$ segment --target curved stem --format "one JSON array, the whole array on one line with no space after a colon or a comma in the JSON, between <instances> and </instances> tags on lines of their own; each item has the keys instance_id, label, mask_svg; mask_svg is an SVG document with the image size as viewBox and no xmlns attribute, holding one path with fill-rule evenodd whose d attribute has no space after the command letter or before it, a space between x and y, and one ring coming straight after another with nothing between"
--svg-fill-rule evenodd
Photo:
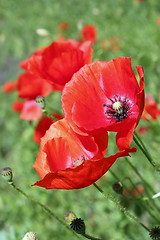
<instances>
[{"instance_id":1,"label":"curved stem","mask_svg":"<svg viewBox=\"0 0 160 240\"><path fill-rule=\"evenodd\" d=\"M45 108L44 110L43 108L43 113L54 121L58 121L58 119L53 116L52 113L48 113Z\"/></svg>"},{"instance_id":2,"label":"curved stem","mask_svg":"<svg viewBox=\"0 0 160 240\"><path fill-rule=\"evenodd\" d=\"M38 205L42 208L50 215L53 217L60 223L65 227L71 232L73 232L71 233L75 235L73 236L75 236L79 239L82 239L73 231L72 230L68 225L55 215L53 211L52 211L47 207L37 200L33 198L27 194L22 190L16 186L12 181L10 184L15 190L16 190L28 199Z\"/></svg>"},{"instance_id":3,"label":"curved stem","mask_svg":"<svg viewBox=\"0 0 160 240\"><path fill-rule=\"evenodd\" d=\"M115 203L118 208L127 216L129 217L137 223L141 225L145 230L150 231L150 229L141 222L138 218L133 215L120 204L120 202L111 195L106 193L95 183L92 185L94 185L97 190L98 188L98 191L102 193L104 197L105 197Z\"/></svg>"},{"instance_id":4,"label":"curved stem","mask_svg":"<svg viewBox=\"0 0 160 240\"><path fill-rule=\"evenodd\" d=\"M148 213L155 221L159 222L159 219L153 214L151 210L153 208L148 207L148 202L146 206L146 204L143 204L143 206ZM138 197L134 198L136 197L132 198L134 197L130 198L129 199L133 201L138 201L136 202L140 205L138 206L141 206L141 202L138 200L144 201L149 200L153 200L152 198L154 197L146 197L136 198ZM113 176L114 177L120 182L122 182L122 184L126 189L124 182L125 179L128 179L130 181L134 188L136 188L136 186L130 178L128 177L124 179L123 180L123 181L120 180L117 175L110 170L110 171ZM124 194L123 195L122 193L123 197L127 198ZM140 193L138 190L138 189L136 190Z\"/></svg>"},{"instance_id":5,"label":"curved stem","mask_svg":"<svg viewBox=\"0 0 160 240\"><path fill-rule=\"evenodd\" d=\"M133 139L137 145L143 153L154 168L156 168L157 171L160 171L160 167L156 165L156 164L153 160L145 145L139 136L135 131L134 134Z\"/></svg>"},{"instance_id":6,"label":"curved stem","mask_svg":"<svg viewBox=\"0 0 160 240\"><path fill-rule=\"evenodd\" d=\"M101 240L103 239L93 237L85 233L86 234L83 234L81 235L88 239L95 240Z\"/></svg>"},{"instance_id":7,"label":"curved stem","mask_svg":"<svg viewBox=\"0 0 160 240\"><path fill-rule=\"evenodd\" d=\"M150 185L142 176L138 171L135 166L131 163L131 160L130 162L126 156L125 158L127 162L130 166L135 172L139 178L140 178L142 182L145 182L143 183L147 186L146 191L147 194L149 199L153 202L152 203L150 207L153 208L155 207L156 209L160 210L159 206L157 206L156 202L152 199L155 199L151 197L153 196L150 196L149 191L153 194L151 195L155 195L155 191L154 190Z\"/></svg>"},{"instance_id":8,"label":"curved stem","mask_svg":"<svg viewBox=\"0 0 160 240\"><path fill-rule=\"evenodd\" d=\"M141 181L145 183L145 184L152 193L154 194L155 192L153 189L148 183L142 176L138 171L136 167L131 163L131 160L130 162L126 156L125 158L127 162L130 166L135 172L137 175L141 180Z\"/></svg>"},{"instance_id":9,"label":"curved stem","mask_svg":"<svg viewBox=\"0 0 160 240\"><path fill-rule=\"evenodd\" d=\"M117 181L121 182L118 176L117 176L110 168L109 171L112 175Z\"/></svg>"}]
</instances>

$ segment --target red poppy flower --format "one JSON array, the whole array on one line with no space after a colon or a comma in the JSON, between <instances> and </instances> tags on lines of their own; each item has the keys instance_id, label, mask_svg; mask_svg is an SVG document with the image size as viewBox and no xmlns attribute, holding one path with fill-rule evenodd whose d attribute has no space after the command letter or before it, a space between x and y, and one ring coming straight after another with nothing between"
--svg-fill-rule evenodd
<instances>
[{"instance_id":1,"label":"red poppy flower","mask_svg":"<svg viewBox=\"0 0 160 240\"><path fill-rule=\"evenodd\" d=\"M144 189L143 185L138 185L134 188L127 188L129 189L124 188L123 191L123 195L124 195L129 198L134 197L139 197L139 196L144 194Z\"/></svg>"},{"instance_id":2,"label":"red poppy flower","mask_svg":"<svg viewBox=\"0 0 160 240\"><path fill-rule=\"evenodd\" d=\"M138 133L141 135L146 134L150 129L150 127L148 126L144 127L141 127L137 129Z\"/></svg>"},{"instance_id":3,"label":"red poppy flower","mask_svg":"<svg viewBox=\"0 0 160 240\"><path fill-rule=\"evenodd\" d=\"M160 108L159 110L158 105L156 101L155 101L153 96L149 94L146 94L145 97L145 103L144 110L142 114L142 118L147 121L154 120L156 120L160 115Z\"/></svg>"},{"instance_id":4,"label":"red poppy flower","mask_svg":"<svg viewBox=\"0 0 160 240\"><path fill-rule=\"evenodd\" d=\"M21 74L17 80L17 84L18 96L21 98L35 99L38 96L45 96L49 95L49 94L52 90L52 86L47 81L42 78L37 77L27 72L26 72L22 74Z\"/></svg>"},{"instance_id":5,"label":"red poppy flower","mask_svg":"<svg viewBox=\"0 0 160 240\"><path fill-rule=\"evenodd\" d=\"M40 144L41 139L45 134L46 132L49 128L51 124L55 122L54 120L47 116L45 116L41 118L36 127L35 130L33 138L36 143L39 144ZM57 113L56 114L52 114L52 116L58 120L62 119L64 117L61 114Z\"/></svg>"},{"instance_id":6,"label":"red poppy flower","mask_svg":"<svg viewBox=\"0 0 160 240\"><path fill-rule=\"evenodd\" d=\"M20 66L32 74L38 77L43 78L47 80L54 85L54 90L62 90L65 84L71 79L72 75L76 72L85 64L91 62L92 57L92 53L91 42L87 41L83 43L69 39L71 40L57 41L53 42L52 44L47 47L41 49L32 54L30 58L22 62Z\"/></svg>"},{"instance_id":7,"label":"red poppy flower","mask_svg":"<svg viewBox=\"0 0 160 240\"><path fill-rule=\"evenodd\" d=\"M144 193L144 189L143 185L137 185L132 191L132 195L136 197Z\"/></svg>"},{"instance_id":8,"label":"red poppy flower","mask_svg":"<svg viewBox=\"0 0 160 240\"><path fill-rule=\"evenodd\" d=\"M88 40L89 40L93 43L95 43L97 38L97 30L95 26L93 25L87 25L83 26L83 27L80 34L80 41L83 41L81 42Z\"/></svg>"},{"instance_id":9,"label":"red poppy flower","mask_svg":"<svg viewBox=\"0 0 160 240\"><path fill-rule=\"evenodd\" d=\"M3 92L8 93L9 93L15 90L16 88L16 82L12 81L13 82L8 82L4 83L4 85L2 87Z\"/></svg>"},{"instance_id":10,"label":"red poppy flower","mask_svg":"<svg viewBox=\"0 0 160 240\"><path fill-rule=\"evenodd\" d=\"M103 158L103 152L105 147L106 150L107 144L107 134L103 134L101 137L95 138L91 135L85 136L79 135L74 132L73 131L65 119L63 119L51 125L49 129L41 140L40 149L38 156L33 166L39 174L41 180L37 181L34 185L35 185L49 189L55 188L56 189L74 189L83 188L88 186L93 183L101 177L111 166L116 160L119 157L128 155L128 152L125 150L117 153L109 157Z\"/></svg>"},{"instance_id":11,"label":"red poppy flower","mask_svg":"<svg viewBox=\"0 0 160 240\"><path fill-rule=\"evenodd\" d=\"M103 50L119 51L120 47L119 46L119 38L115 37L117 36L113 36L109 38L107 38L105 39L100 42L100 44Z\"/></svg>"},{"instance_id":12,"label":"red poppy flower","mask_svg":"<svg viewBox=\"0 0 160 240\"><path fill-rule=\"evenodd\" d=\"M35 101L36 100L26 100L23 105L22 112L21 110L20 118L28 121L31 121L39 119L42 115L42 110Z\"/></svg>"},{"instance_id":13,"label":"red poppy flower","mask_svg":"<svg viewBox=\"0 0 160 240\"><path fill-rule=\"evenodd\" d=\"M16 101L14 101L12 105L12 110L16 112L21 112L23 108L24 103L18 100Z\"/></svg>"},{"instance_id":14,"label":"red poppy flower","mask_svg":"<svg viewBox=\"0 0 160 240\"><path fill-rule=\"evenodd\" d=\"M117 145L120 151L130 146L132 138L133 132L142 114L144 103L144 94L143 71L142 66L137 66L138 73L140 77L140 84L139 86L131 66L131 62L130 58L124 57L119 57L108 62L97 61L86 65L77 72L69 83L65 87L62 96L62 101L65 117L77 133L82 134L91 133L95 132L99 133L100 130L117 132Z\"/></svg>"}]
</instances>

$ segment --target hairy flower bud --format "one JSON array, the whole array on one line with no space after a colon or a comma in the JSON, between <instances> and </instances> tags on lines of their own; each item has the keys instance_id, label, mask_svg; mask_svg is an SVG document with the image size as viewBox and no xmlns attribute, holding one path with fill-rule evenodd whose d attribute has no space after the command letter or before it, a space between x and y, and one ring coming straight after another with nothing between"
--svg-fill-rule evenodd
<instances>
[{"instance_id":1,"label":"hairy flower bud","mask_svg":"<svg viewBox=\"0 0 160 240\"><path fill-rule=\"evenodd\" d=\"M36 102L41 109L45 109L46 101L45 103L45 98L41 96L37 96L36 98Z\"/></svg>"},{"instance_id":2,"label":"hairy flower bud","mask_svg":"<svg viewBox=\"0 0 160 240\"><path fill-rule=\"evenodd\" d=\"M39 36L44 37L48 37L49 36L49 32L45 29L43 28L40 28L36 29L36 32Z\"/></svg>"},{"instance_id":3,"label":"hairy flower bud","mask_svg":"<svg viewBox=\"0 0 160 240\"><path fill-rule=\"evenodd\" d=\"M36 233L34 232L27 232L22 239L23 240L38 240L38 237Z\"/></svg>"},{"instance_id":4,"label":"hairy flower bud","mask_svg":"<svg viewBox=\"0 0 160 240\"><path fill-rule=\"evenodd\" d=\"M64 216L64 218L65 222L69 223L70 225L71 223L75 218L76 220L76 215L71 211L67 212Z\"/></svg>"},{"instance_id":5,"label":"hairy flower bud","mask_svg":"<svg viewBox=\"0 0 160 240\"><path fill-rule=\"evenodd\" d=\"M121 182L115 182L112 186L113 190L117 193L122 194L123 190L123 187Z\"/></svg>"},{"instance_id":6,"label":"hairy flower bud","mask_svg":"<svg viewBox=\"0 0 160 240\"><path fill-rule=\"evenodd\" d=\"M8 167L1 169L0 172L1 176L10 184L14 183L13 182L13 178L12 169Z\"/></svg>"}]
</instances>

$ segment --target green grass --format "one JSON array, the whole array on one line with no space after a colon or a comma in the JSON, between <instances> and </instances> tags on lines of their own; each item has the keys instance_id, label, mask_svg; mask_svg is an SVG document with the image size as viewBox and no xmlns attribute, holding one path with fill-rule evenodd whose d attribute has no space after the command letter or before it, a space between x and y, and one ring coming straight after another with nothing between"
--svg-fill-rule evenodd
<instances>
[{"instance_id":1,"label":"green grass","mask_svg":"<svg viewBox=\"0 0 160 240\"><path fill-rule=\"evenodd\" d=\"M97 43L94 47L94 60L108 60L120 56L127 56L132 58L133 66L142 65L145 70L145 76L146 92L152 94L158 101L160 66L159 68L160 58L159 42L160 36L160 26L157 25L157 19L160 9L159 4L159 0L146 0L140 3L130 0L68 0L39 0L35 1L27 0L1 0L0 5L0 42L1 48L0 63L0 80L1 84L6 81L16 79L20 71L18 67L18 63L29 56L32 52L42 46L47 45L56 38L60 31L57 26L61 21L65 21L69 22L70 27L66 34L66 38L71 38L78 39L79 30L79 26L83 24L95 24L98 30L98 39ZM112 202L108 201L92 186L83 189L70 191L64 190L47 190L40 188L31 186L38 178L36 173L32 166L37 155L38 147L32 140L33 128L29 123L19 119L18 114L12 112L11 107L12 102L16 99L16 93L8 95L1 92L0 97L0 106L1 111L0 116L0 167L12 167L14 174L14 178L17 185L44 204L53 210L57 216L62 219L67 210L75 212L77 216L84 219L87 227L87 232L96 237L100 237L106 239L118 240L122 239L129 240L146 240L150 239L148 233L140 226L133 221L127 218ZM76 239L73 235L54 219L48 216L40 207L36 206L19 194L6 183L1 180L0 187L0 240L12 240L21 239L27 231L33 231L38 233L40 239L66 239L64 240ZM128 209L150 228L158 224L158 222L154 221L145 210L145 202L141 200L126 199L113 192L112 185L116 180L109 171L99 181L100 186L106 191L116 196L124 205ZM144 178L154 189L155 193L159 192L160 182L159 174L151 166L139 150L132 154L131 161ZM160 152L159 146L160 138L159 132L160 124L160 119L153 123L140 121L140 125L144 125L151 126L151 130L147 134L142 137L150 151L153 158L158 163ZM141 183L141 181L127 163L123 158L118 160L111 169L125 184L131 186L126 177L132 178L134 184ZM102 50L100 42L103 40L114 36L118 37L120 49L118 51ZM44 28L50 32L50 39L41 37L36 34L37 28ZM57 105L53 95L48 100L50 105ZM113 142L111 140L108 154L112 153ZM155 200L157 206L159 203L159 199ZM159 212L157 211L155 216L159 217ZM151 210L154 203L151 203Z\"/></svg>"}]
</instances>

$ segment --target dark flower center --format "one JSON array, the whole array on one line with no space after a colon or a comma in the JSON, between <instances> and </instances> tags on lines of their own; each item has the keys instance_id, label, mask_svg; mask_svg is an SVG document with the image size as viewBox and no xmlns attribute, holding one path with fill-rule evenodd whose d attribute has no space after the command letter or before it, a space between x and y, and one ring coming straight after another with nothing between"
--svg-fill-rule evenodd
<instances>
[{"instance_id":1,"label":"dark flower center","mask_svg":"<svg viewBox=\"0 0 160 240\"><path fill-rule=\"evenodd\" d=\"M102 105L106 108L105 110L105 114L111 119L115 119L117 123L125 119L130 115L131 111L132 104L131 103L127 96L123 97L116 95L115 95L111 98L107 98L109 99L111 103L110 104L106 104Z\"/></svg>"}]
</instances>

